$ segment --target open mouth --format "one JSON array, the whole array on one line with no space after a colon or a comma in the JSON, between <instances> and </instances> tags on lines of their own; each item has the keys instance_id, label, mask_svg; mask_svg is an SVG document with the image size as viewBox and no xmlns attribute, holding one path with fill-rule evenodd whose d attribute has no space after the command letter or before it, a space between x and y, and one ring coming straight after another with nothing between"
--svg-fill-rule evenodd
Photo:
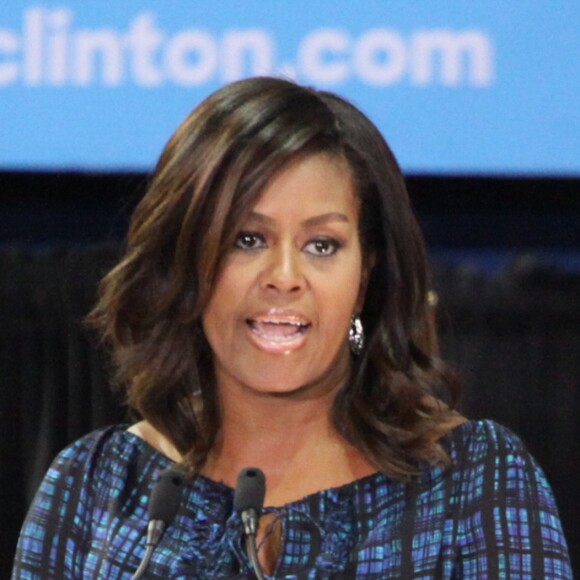
<instances>
[{"instance_id":1,"label":"open mouth","mask_svg":"<svg viewBox=\"0 0 580 580\"><path fill-rule=\"evenodd\" d=\"M295 321L259 320L247 319L247 323L253 332L262 338L269 341L279 343L286 343L297 339L307 332L311 325L303 322Z\"/></svg>"}]
</instances>

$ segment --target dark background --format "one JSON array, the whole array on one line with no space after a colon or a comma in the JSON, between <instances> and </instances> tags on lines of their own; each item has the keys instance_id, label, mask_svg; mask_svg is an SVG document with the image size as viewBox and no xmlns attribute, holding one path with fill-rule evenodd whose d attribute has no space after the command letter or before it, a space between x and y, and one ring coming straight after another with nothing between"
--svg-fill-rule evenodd
<instances>
[{"instance_id":1,"label":"dark background","mask_svg":"<svg viewBox=\"0 0 580 580\"><path fill-rule=\"evenodd\" d=\"M433 259L434 281L438 293L443 352L461 373L465 387L462 409L468 416L493 418L517 432L544 468L553 487L576 568L580 565L580 334L580 179L410 176L407 182ZM0 537L0 579L8 577L18 531L33 493L54 455L69 442L99 426L127 419L124 407L109 388L107 359L81 321L94 302L97 281L116 260L131 209L142 194L148 178L142 174L32 173L0 172L0 511L4 525Z\"/></svg>"}]
</instances>

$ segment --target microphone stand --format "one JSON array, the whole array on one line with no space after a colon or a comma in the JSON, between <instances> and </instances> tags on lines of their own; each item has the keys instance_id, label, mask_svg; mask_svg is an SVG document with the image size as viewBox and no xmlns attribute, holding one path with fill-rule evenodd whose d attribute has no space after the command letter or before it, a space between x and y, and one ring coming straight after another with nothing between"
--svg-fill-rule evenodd
<instances>
[{"instance_id":1,"label":"microphone stand","mask_svg":"<svg viewBox=\"0 0 580 580\"><path fill-rule=\"evenodd\" d=\"M247 553L256 576L258 580L265 580L261 565L258 559L257 553L256 536L258 525L259 516L256 510L252 508L241 511L241 517L244 528L245 542Z\"/></svg>"},{"instance_id":2,"label":"microphone stand","mask_svg":"<svg viewBox=\"0 0 580 580\"><path fill-rule=\"evenodd\" d=\"M234 509L240 512L244 532L246 548L249 559L257 579L260 580L265 580L264 574L260 563L257 556L256 535L258 528L258 524L260 513L262 509L265 493L265 478L263 472L256 468L244 468L239 474L234 497Z\"/></svg>"},{"instance_id":3,"label":"microphone stand","mask_svg":"<svg viewBox=\"0 0 580 580\"><path fill-rule=\"evenodd\" d=\"M178 466L171 466L161 472L153 488L148 507L149 520L147 530L146 551L138 568L130 580L139 580L144 574L154 552L168 524L172 522L178 510L181 501L182 489L185 483L185 478Z\"/></svg>"}]
</instances>

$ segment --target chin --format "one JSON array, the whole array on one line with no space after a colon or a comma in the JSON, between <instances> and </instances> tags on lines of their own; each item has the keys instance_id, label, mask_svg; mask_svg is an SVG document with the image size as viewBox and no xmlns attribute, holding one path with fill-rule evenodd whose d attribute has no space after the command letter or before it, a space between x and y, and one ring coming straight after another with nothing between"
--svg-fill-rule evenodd
<instances>
[{"instance_id":1,"label":"chin","mask_svg":"<svg viewBox=\"0 0 580 580\"><path fill-rule=\"evenodd\" d=\"M256 380L246 383L247 388L260 394L267 396L271 395L276 396L286 396L301 392L308 390L309 385L302 382L295 382L280 384L279 378L278 380Z\"/></svg>"},{"instance_id":2,"label":"chin","mask_svg":"<svg viewBox=\"0 0 580 580\"><path fill-rule=\"evenodd\" d=\"M314 379L310 378L297 378L294 380L287 380L282 384L278 373L272 380L265 379L257 380L247 383L248 387L263 396L269 396L279 398L297 398L301 399L313 397L324 394L337 389L343 381L337 381L335 377L330 377L326 375L321 376Z\"/></svg>"}]
</instances>

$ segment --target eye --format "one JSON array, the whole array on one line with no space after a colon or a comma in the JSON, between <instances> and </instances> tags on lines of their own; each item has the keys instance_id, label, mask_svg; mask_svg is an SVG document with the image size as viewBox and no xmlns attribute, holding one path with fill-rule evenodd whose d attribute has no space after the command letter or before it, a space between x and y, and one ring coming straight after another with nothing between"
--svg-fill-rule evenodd
<instances>
[{"instance_id":1,"label":"eye","mask_svg":"<svg viewBox=\"0 0 580 580\"><path fill-rule=\"evenodd\" d=\"M331 238L318 238L307 243L304 247L304 251L314 256L325 257L332 256L339 250L342 245L339 241Z\"/></svg>"},{"instance_id":2,"label":"eye","mask_svg":"<svg viewBox=\"0 0 580 580\"><path fill-rule=\"evenodd\" d=\"M235 247L244 250L255 250L260 249L266 247L266 242L265 238L262 234L255 232L249 232L245 231L238 234L234 243Z\"/></svg>"}]
</instances>

